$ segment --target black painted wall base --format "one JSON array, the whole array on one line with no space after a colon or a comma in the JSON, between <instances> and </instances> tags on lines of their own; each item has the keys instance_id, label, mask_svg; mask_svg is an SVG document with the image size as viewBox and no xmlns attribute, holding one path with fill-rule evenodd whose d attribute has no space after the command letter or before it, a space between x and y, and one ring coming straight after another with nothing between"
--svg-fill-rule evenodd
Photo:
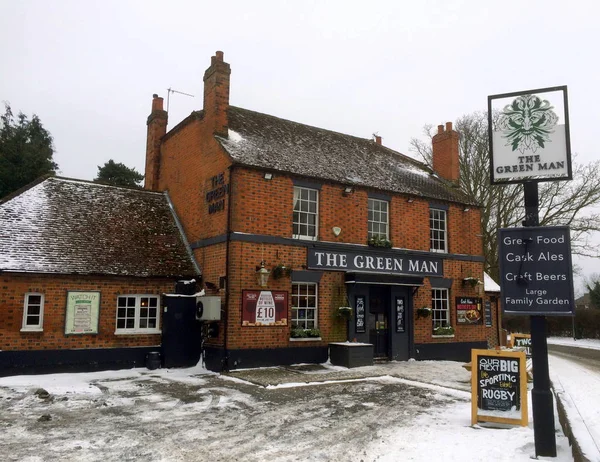
<instances>
[{"instance_id":1,"label":"black painted wall base","mask_svg":"<svg viewBox=\"0 0 600 462\"><path fill-rule=\"evenodd\" d=\"M146 366L146 355L150 352L160 352L160 346L154 347L117 348L103 349L52 350L4 351L0 351L0 376L70 372L85 372L123 369Z\"/></svg>"},{"instance_id":2,"label":"black painted wall base","mask_svg":"<svg viewBox=\"0 0 600 462\"><path fill-rule=\"evenodd\" d=\"M420 360L443 360L467 362L471 362L471 349L487 349L488 347L486 340L481 342L442 343L415 344L414 348L415 354L415 359Z\"/></svg>"},{"instance_id":3,"label":"black painted wall base","mask_svg":"<svg viewBox=\"0 0 600 462\"><path fill-rule=\"evenodd\" d=\"M318 347L305 347L270 349L247 349L227 350L227 355L223 348L215 347L205 347L204 360L205 367L209 370L218 372L243 368L249 368L288 365L300 363L312 363L317 364L326 362L328 359L328 346L320 346Z\"/></svg>"}]
</instances>

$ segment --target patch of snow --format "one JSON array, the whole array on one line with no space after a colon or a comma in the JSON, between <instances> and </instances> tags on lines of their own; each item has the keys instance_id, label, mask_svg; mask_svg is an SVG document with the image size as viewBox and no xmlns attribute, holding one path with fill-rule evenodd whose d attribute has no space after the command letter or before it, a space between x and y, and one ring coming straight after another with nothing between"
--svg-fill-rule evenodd
<instances>
[{"instance_id":1,"label":"patch of snow","mask_svg":"<svg viewBox=\"0 0 600 462\"><path fill-rule=\"evenodd\" d=\"M491 278L492 277L485 272L484 273L484 291L487 292L500 292L500 286Z\"/></svg>"}]
</instances>

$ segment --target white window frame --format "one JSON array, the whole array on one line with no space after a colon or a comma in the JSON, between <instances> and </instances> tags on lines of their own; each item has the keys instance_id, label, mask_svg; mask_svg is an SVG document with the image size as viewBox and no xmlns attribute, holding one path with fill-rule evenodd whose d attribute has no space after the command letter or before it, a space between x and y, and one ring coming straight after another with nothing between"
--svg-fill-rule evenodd
<instances>
[{"instance_id":1,"label":"white window frame","mask_svg":"<svg viewBox=\"0 0 600 462\"><path fill-rule=\"evenodd\" d=\"M161 305L160 304L160 296L151 294L125 294L117 296L116 310L115 331L115 335L144 334L150 334L161 333L160 324ZM150 300L156 300L156 327L149 328L147 327L139 327L143 320L141 316L142 309L146 308L149 310L154 307L150 306ZM124 319L126 325L128 319L133 319L134 323L133 327L119 327L119 320ZM133 316L128 316L126 312L124 317L119 315L120 313L119 309L134 309ZM148 298L148 307L142 307L141 304L143 298ZM119 299L126 299L126 306L119 306ZM130 298L135 299L134 306L128 306L129 300ZM145 319L146 321L151 318L148 314Z\"/></svg>"},{"instance_id":2,"label":"white window frame","mask_svg":"<svg viewBox=\"0 0 600 462\"><path fill-rule=\"evenodd\" d=\"M448 251L447 214L447 211L439 208L432 207L430 210L430 252L447 253ZM433 236L436 232L442 234L441 238Z\"/></svg>"},{"instance_id":3,"label":"white window frame","mask_svg":"<svg viewBox=\"0 0 600 462\"><path fill-rule=\"evenodd\" d=\"M294 216L293 221L293 239L310 240L316 240L319 232L319 190L300 186L294 186L294 193L293 212ZM313 225L309 223L309 217L314 216L314 227L315 231L314 236L307 234L299 234L300 228L302 226L312 227ZM297 210L297 204L301 209L303 204L315 203L315 212L311 212L307 210ZM303 191L307 192L309 196L313 192L315 193L316 197L315 201L310 200L310 196L308 199L300 199ZM299 215L299 220L294 219L297 212ZM304 216L305 222L301 221ZM294 228L298 227L297 230Z\"/></svg>"},{"instance_id":4,"label":"white window frame","mask_svg":"<svg viewBox=\"0 0 600 462\"><path fill-rule=\"evenodd\" d=\"M309 282L292 282L291 300L292 302L291 323L292 329L301 328L306 330L309 329L318 329L318 284ZM310 319L307 315L303 318L299 318L299 310L303 310L312 311L313 317ZM311 292L314 287L314 294L308 293ZM312 322L312 326L308 325ZM312 289L309 291L309 286Z\"/></svg>"},{"instance_id":5,"label":"white window frame","mask_svg":"<svg viewBox=\"0 0 600 462\"><path fill-rule=\"evenodd\" d=\"M431 316L432 320L432 330L438 327L451 327L450 312L450 304L449 289L443 288L432 288L431 292L432 312Z\"/></svg>"},{"instance_id":6,"label":"white window frame","mask_svg":"<svg viewBox=\"0 0 600 462\"><path fill-rule=\"evenodd\" d=\"M389 240L389 201L372 198L368 198L368 239L377 237ZM383 214L385 217L385 221L381 219ZM383 203L385 206L385 210L382 210ZM384 232L380 232L383 227ZM376 232L374 228L379 229Z\"/></svg>"},{"instance_id":7,"label":"white window frame","mask_svg":"<svg viewBox=\"0 0 600 462\"><path fill-rule=\"evenodd\" d=\"M44 297L44 294L35 292L29 292L24 294L24 304L22 325L21 332L42 332L43 330ZM39 320L38 324L27 324L27 320L29 316L39 316ZM40 297L40 303L31 303L29 298L33 296L36 297ZM34 307L39 307L39 314L30 314L30 308Z\"/></svg>"}]
</instances>

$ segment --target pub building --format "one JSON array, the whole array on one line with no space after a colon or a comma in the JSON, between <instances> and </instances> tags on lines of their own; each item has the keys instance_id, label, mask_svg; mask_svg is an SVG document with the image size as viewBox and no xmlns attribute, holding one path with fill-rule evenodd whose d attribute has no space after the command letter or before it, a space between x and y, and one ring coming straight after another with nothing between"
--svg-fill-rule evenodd
<instances>
[{"instance_id":1,"label":"pub building","mask_svg":"<svg viewBox=\"0 0 600 462\"><path fill-rule=\"evenodd\" d=\"M241 368L327 361L331 345L370 344L369 355L387 360L434 359L469 361L471 349L499 345L498 288L485 273L479 207L459 186L459 135L448 121L432 139L432 168L383 145L381 137L365 139L307 125L229 105L230 67L218 50L204 74L204 106L167 130L168 115L159 96L154 94L148 119L144 190L133 190L51 177L14 193L0 202L0 374L23 370L36 372L63 368L95 369L140 366L151 352L161 352L164 367L197 361L201 344L207 369L219 371ZM198 322L192 313L203 292L212 322Z\"/></svg>"},{"instance_id":2,"label":"pub building","mask_svg":"<svg viewBox=\"0 0 600 462\"><path fill-rule=\"evenodd\" d=\"M212 370L327 361L330 343L351 342L372 344L374 357L392 360L425 359L469 360L471 349L498 345L497 293L484 293L484 265L479 206L459 188L459 135L448 121L433 138L433 168L384 146L381 137L366 139L318 128L230 105L230 66L218 50L204 74L204 109L195 111L168 131L162 97L154 95L147 123L147 143L145 189L168 192L202 273L205 292L221 298L222 316L214 335L205 343L205 363Z\"/></svg>"}]
</instances>

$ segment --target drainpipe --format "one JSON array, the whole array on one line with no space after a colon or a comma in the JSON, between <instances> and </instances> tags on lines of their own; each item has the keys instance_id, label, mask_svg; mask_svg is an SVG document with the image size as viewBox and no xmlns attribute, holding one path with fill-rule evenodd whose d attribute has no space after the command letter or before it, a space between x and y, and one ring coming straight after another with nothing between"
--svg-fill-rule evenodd
<instances>
[{"instance_id":1,"label":"drainpipe","mask_svg":"<svg viewBox=\"0 0 600 462\"><path fill-rule=\"evenodd\" d=\"M229 278L230 272L230 253L231 231L231 225L233 181L234 166L233 164L229 166L229 186L230 184L228 199L227 221L226 232L226 259L225 263L226 269L226 281L225 304L224 342L224 357L222 361L222 370L229 372L229 354L227 346L228 338L229 298L230 300L230 282Z\"/></svg>"}]
</instances>

